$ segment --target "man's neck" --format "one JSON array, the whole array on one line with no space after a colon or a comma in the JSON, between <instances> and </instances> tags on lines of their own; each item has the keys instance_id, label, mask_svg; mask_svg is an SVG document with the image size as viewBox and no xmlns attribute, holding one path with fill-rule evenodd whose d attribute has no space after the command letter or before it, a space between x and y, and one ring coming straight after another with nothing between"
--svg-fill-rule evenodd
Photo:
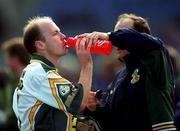
<instances>
[{"instance_id":1,"label":"man's neck","mask_svg":"<svg viewBox=\"0 0 180 131\"><path fill-rule=\"evenodd\" d=\"M56 67L57 67L57 62L58 64L59 57L55 56L52 56L51 54L51 56L47 54L39 54L41 55L47 59Z\"/></svg>"}]
</instances>

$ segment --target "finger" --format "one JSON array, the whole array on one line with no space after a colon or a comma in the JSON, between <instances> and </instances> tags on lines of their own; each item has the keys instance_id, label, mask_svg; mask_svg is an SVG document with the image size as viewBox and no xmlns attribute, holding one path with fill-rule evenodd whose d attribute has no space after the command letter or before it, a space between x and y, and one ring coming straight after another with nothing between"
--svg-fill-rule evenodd
<instances>
[{"instance_id":1,"label":"finger","mask_svg":"<svg viewBox=\"0 0 180 131\"><path fill-rule=\"evenodd\" d=\"M97 33L94 35L93 42L95 44L99 37Z\"/></svg>"},{"instance_id":2,"label":"finger","mask_svg":"<svg viewBox=\"0 0 180 131\"><path fill-rule=\"evenodd\" d=\"M84 36L80 42L80 49L81 51L85 50L85 48L86 38Z\"/></svg>"},{"instance_id":3,"label":"finger","mask_svg":"<svg viewBox=\"0 0 180 131\"><path fill-rule=\"evenodd\" d=\"M86 36L87 38L91 38L92 33L88 33Z\"/></svg>"},{"instance_id":4,"label":"finger","mask_svg":"<svg viewBox=\"0 0 180 131\"><path fill-rule=\"evenodd\" d=\"M92 32L94 33L91 33L89 37L92 42L90 43L93 45L95 45L96 40L97 42L98 36L97 32Z\"/></svg>"},{"instance_id":5,"label":"finger","mask_svg":"<svg viewBox=\"0 0 180 131\"><path fill-rule=\"evenodd\" d=\"M93 93L89 94L88 93L88 98L95 99L96 97L97 96Z\"/></svg>"},{"instance_id":6,"label":"finger","mask_svg":"<svg viewBox=\"0 0 180 131\"><path fill-rule=\"evenodd\" d=\"M88 99L89 102L96 102L97 100L97 98L93 96L89 96Z\"/></svg>"},{"instance_id":7,"label":"finger","mask_svg":"<svg viewBox=\"0 0 180 131\"><path fill-rule=\"evenodd\" d=\"M96 109L96 105L94 106L88 106L87 104L87 108L91 111L95 111Z\"/></svg>"},{"instance_id":8,"label":"finger","mask_svg":"<svg viewBox=\"0 0 180 131\"><path fill-rule=\"evenodd\" d=\"M87 40L88 40L85 36L84 39L85 37L85 42L82 46L82 49L85 51L87 47Z\"/></svg>"},{"instance_id":9,"label":"finger","mask_svg":"<svg viewBox=\"0 0 180 131\"><path fill-rule=\"evenodd\" d=\"M87 51L90 52L90 50L93 44L92 41L92 39L88 39Z\"/></svg>"},{"instance_id":10,"label":"finger","mask_svg":"<svg viewBox=\"0 0 180 131\"><path fill-rule=\"evenodd\" d=\"M88 96L88 100L91 101L93 100L96 101L96 96L93 95L95 94L91 94L89 95Z\"/></svg>"},{"instance_id":11,"label":"finger","mask_svg":"<svg viewBox=\"0 0 180 131\"><path fill-rule=\"evenodd\" d=\"M85 37L90 33L85 33L75 36L75 38L80 38Z\"/></svg>"},{"instance_id":12,"label":"finger","mask_svg":"<svg viewBox=\"0 0 180 131\"><path fill-rule=\"evenodd\" d=\"M99 103L97 102L87 102L87 105L90 106L95 106Z\"/></svg>"},{"instance_id":13,"label":"finger","mask_svg":"<svg viewBox=\"0 0 180 131\"><path fill-rule=\"evenodd\" d=\"M95 99L89 99L88 102L90 104L95 104L93 103L97 104L99 102Z\"/></svg>"},{"instance_id":14,"label":"finger","mask_svg":"<svg viewBox=\"0 0 180 131\"><path fill-rule=\"evenodd\" d=\"M89 94L93 96L96 96L96 92L90 91L89 90Z\"/></svg>"},{"instance_id":15,"label":"finger","mask_svg":"<svg viewBox=\"0 0 180 131\"><path fill-rule=\"evenodd\" d=\"M97 103L97 101L98 101L96 97L90 97L92 96L88 97L88 102L91 103Z\"/></svg>"},{"instance_id":16,"label":"finger","mask_svg":"<svg viewBox=\"0 0 180 131\"><path fill-rule=\"evenodd\" d=\"M86 38L87 38L86 42L89 43L89 39L90 40L87 34Z\"/></svg>"},{"instance_id":17,"label":"finger","mask_svg":"<svg viewBox=\"0 0 180 131\"><path fill-rule=\"evenodd\" d=\"M98 99L94 96L95 97L89 96L88 99L88 103L98 103Z\"/></svg>"},{"instance_id":18,"label":"finger","mask_svg":"<svg viewBox=\"0 0 180 131\"><path fill-rule=\"evenodd\" d=\"M80 35L77 35L73 38L77 39L79 36Z\"/></svg>"},{"instance_id":19,"label":"finger","mask_svg":"<svg viewBox=\"0 0 180 131\"><path fill-rule=\"evenodd\" d=\"M97 103L90 103L92 104L88 104L88 108L89 107L93 108L96 107Z\"/></svg>"},{"instance_id":20,"label":"finger","mask_svg":"<svg viewBox=\"0 0 180 131\"><path fill-rule=\"evenodd\" d=\"M88 49L93 46L93 34L92 33L88 35L88 48L87 46Z\"/></svg>"},{"instance_id":21,"label":"finger","mask_svg":"<svg viewBox=\"0 0 180 131\"><path fill-rule=\"evenodd\" d=\"M89 37L90 39L94 39L94 37L96 34L96 32L94 32L90 34Z\"/></svg>"},{"instance_id":22,"label":"finger","mask_svg":"<svg viewBox=\"0 0 180 131\"><path fill-rule=\"evenodd\" d=\"M80 48L80 39L77 39L76 44L76 50L79 50Z\"/></svg>"}]
</instances>

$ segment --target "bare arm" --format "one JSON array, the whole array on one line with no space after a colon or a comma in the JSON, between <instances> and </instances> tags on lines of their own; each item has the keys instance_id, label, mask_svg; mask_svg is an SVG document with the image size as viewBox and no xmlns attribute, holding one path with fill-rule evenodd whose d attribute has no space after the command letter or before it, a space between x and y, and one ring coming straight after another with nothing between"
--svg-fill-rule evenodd
<instances>
[{"instance_id":1,"label":"bare arm","mask_svg":"<svg viewBox=\"0 0 180 131\"><path fill-rule=\"evenodd\" d=\"M78 58L81 64L81 68L79 80L79 83L82 84L83 88L84 88L84 92L83 99L81 104L80 111L82 111L84 109L87 102L87 99L88 93L91 89L92 82L93 66L93 62L91 56L90 49L91 45L89 43L87 49L85 47L85 43L87 40L87 38L83 38L82 40L78 40L76 44L76 50Z\"/></svg>"}]
</instances>

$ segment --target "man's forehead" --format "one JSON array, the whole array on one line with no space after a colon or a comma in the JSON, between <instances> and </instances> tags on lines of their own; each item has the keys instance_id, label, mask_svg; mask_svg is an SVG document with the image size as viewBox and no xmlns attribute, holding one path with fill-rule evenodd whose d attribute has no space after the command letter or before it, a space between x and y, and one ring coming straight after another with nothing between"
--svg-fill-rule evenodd
<instances>
[{"instance_id":1,"label":"man's forehead","mask_svg":"<svg viewBox=\"0 0 180 131\"><path fill-rule=\"evenodd\" d=\"M48 20L46 21L41 21L39 24L40 29L43 31L47 31L48 30L53 31L57 30L60 31L59 27L52 21Z\"/></svg>"},{"instance_id":2,"label":"man's forehead","mask_svg":"<svg viewBox=\"0 0 180 131\"><path fill-rule=\"evenodd\" d=\"M114 30L116 31L123 28L133 28L133 23L134 21L132 19L128 18L123 18L125 19L120 19L115 26L115 29Z\"/></svg>"}]
</instances>

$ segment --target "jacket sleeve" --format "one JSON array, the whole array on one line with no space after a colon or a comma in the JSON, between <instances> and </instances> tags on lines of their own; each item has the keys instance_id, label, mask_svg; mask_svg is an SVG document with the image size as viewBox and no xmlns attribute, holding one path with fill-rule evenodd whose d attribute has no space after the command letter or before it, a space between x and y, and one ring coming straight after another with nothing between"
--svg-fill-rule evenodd
<instances>
[{"instance_id":1,"label":"jacket sleeve","mask_svg":"<svg viewBox=\"0 0 180 131\"><path fill-rule=\"evenodd\" d=\"M107 125L109 124L110 112L109 107L106 105L102 107L98 106L97 106L95 111L91 112L91 111L87 109L89 108L85 108L84 112L83 112L85 116L89 116L96 120L100 125L103 130L106 126Z\"/></svg>"},{"instance_id":2,"label":"jacket sleeve","mask_svg":"<svg viewBox=\"0 0 180 131\"><path fill-rule=\"evenodd\" d=\"M128 50L131 53L135 53L141 55L145 53L147 53L153 50L159 49L161 41L157 38L152 36L145 33L140 33L134 30L125 28L120 30L119 30L115 32L111 32L110 36L109 34L109 39L112 43L115 46L119 48Z\"/></svg>"}]
</instances>

